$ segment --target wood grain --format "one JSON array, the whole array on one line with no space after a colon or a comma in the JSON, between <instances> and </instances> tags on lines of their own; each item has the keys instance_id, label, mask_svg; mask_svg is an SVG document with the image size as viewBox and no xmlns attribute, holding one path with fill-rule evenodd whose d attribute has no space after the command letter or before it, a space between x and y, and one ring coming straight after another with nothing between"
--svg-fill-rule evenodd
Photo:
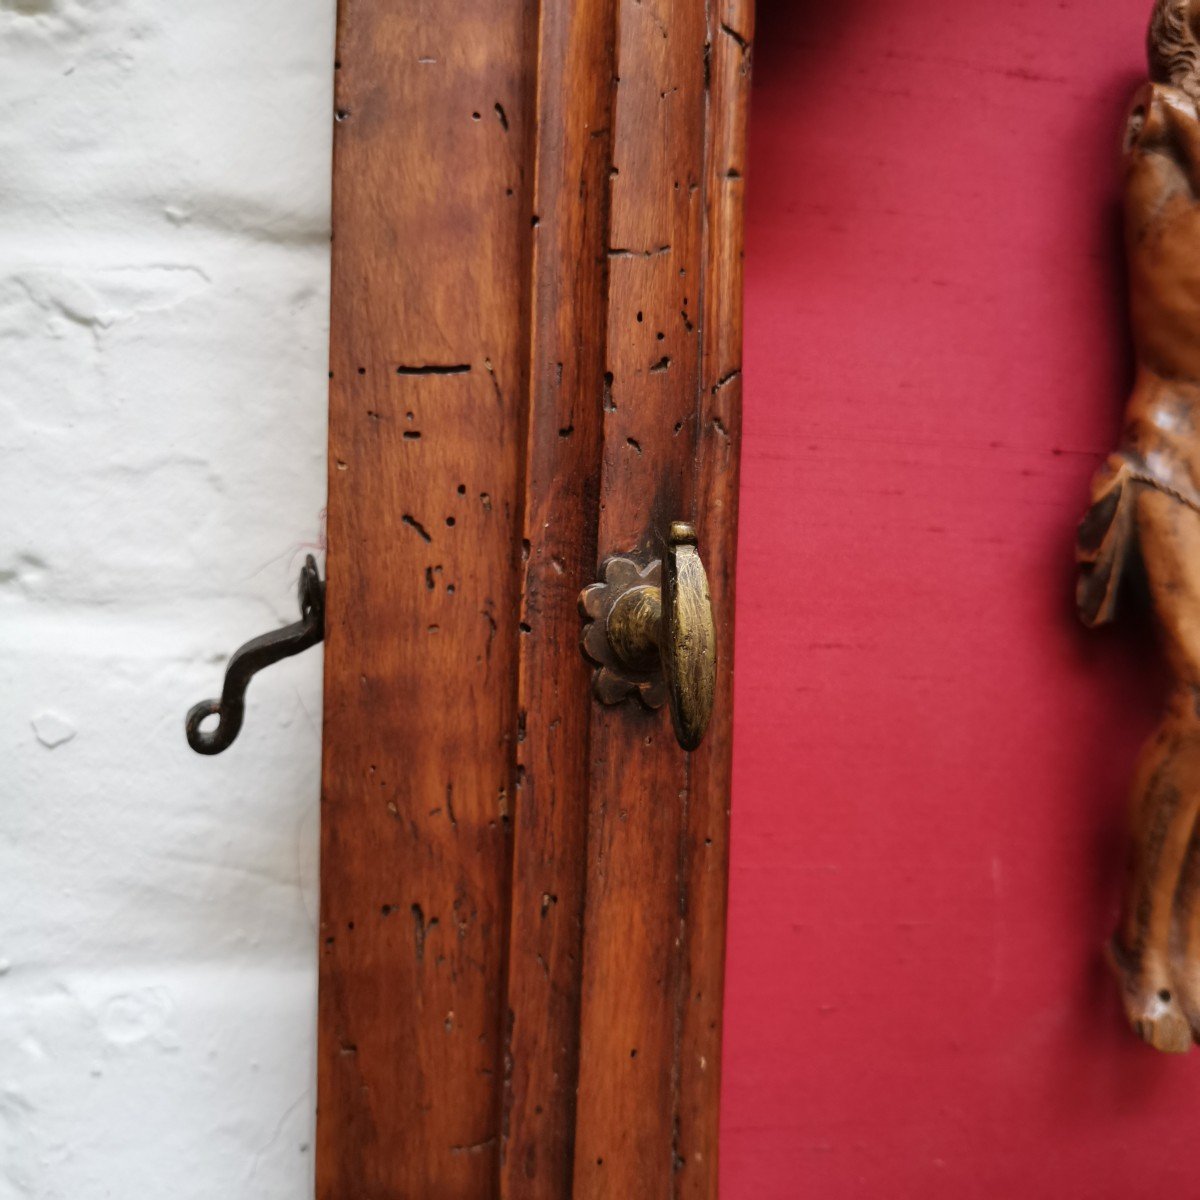
<instances>
[{"instance_id":1,"label":"wood grain","mask_svg":"<svg viewBox=\"0 0 1200 1200\"><path fill-rule=\"evenodd\" d=\"M484 1197L496 1194L502 1076L501 1013L516 704L518 578L527 330L522 295L529 257L527 17L523 5L493 0L470 6L396 5L344 0L339 15L335 165L327 647L324 755L317 1195L324 1200L376 1197Z\"/></svg>"},{"instance_id":2,"label":"wood grain","mask_svg":"<svg viewBox=\"0 0 1200 1200\"><path fill-rule=\"evenodd\" d=\"M423 3L401 13L364 0L343 0L339 19L332 366L319 1086L318 1196L507 1198L715 1195L720 1005L727 843L731 622L739 406L741 199L749 19L740 2L723 11L697 0L573 0L556 6L494 0L469 13ZM677 747L666 712L594 704L576 600L608 554L655 549L678 519L696 521L718 611L720 709L703 750L691 760Z\"/></svg>"},{"instance_id":3,"label":"wood grain","mask_svg":"<svg viewBox=\"0 0 1200 1200\"><path fill-rule=\"evenodd\" d=\"M502 1177L505 1196L549 1200L570 1195L578 1054L586 827L591 668L579 651L578 590L595 566L605 360L607 233L616 9L614 0L575 0L543 7L539 26L534 239L532 255L531 371L525 490L520 708L509 985L507 1001L511 1071L506 1092Z\"/></svg>"},{"instance_id":4,"label":"wood grain","mask_svg":"<svg viewBox=\"0 0 1200 1200\"><path fill-rule=\"evenodd\" d=\"M676 1118L676 1196L712 1200L718 1192L718 1151L733 717L735 579L742 407L744 209L754 12L753 0L723 0L709 9L711 102L706 155L706 218L698 452L697 515L701 552L705 554L719 649L715 702L708 736L690 759L691 779L684 861L687 902L680 1015L679 1079Z\"/></svg>"},{"instance_id":5,"label":"wood grain","mask_svg":"<svg viewBox=\"0 0 1200 1200\"><path fill-rule=\"evenodd\" d=\"M706 12L700 2L646 6L627 1L620 12L610 228L607 356L612 390L604 415L604 447L599 542L601 555L658 549L672 521L693 518L701 356L700 327L705 197ZM629 706L592 713L587 896L574 1194L580 1197L671 1196L676 1163L676 1103L680 1026L678 1005L687 899L683 881L689 779L687 765L663 716Z\"/></svg>"}]
</instances>

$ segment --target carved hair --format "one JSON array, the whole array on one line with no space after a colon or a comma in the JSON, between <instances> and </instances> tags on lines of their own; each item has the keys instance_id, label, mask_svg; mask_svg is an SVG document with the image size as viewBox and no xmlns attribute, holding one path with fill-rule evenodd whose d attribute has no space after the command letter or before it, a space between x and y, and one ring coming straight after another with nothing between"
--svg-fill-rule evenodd
<instances>
[{"instance_id":1,"label":"carved hair","mask_svg":"<svg viewBox=\"0 0 1200 1200\"><path fill-rule=\"evenodd\" d=\"M1195 100L1200 101L1200 44L1197 31L1200 24L1200 6L1193 0L1156 0L1148 36L1148 48L1151 78L1156 82L1178 87Z\"/></svg>"}]
</instances>

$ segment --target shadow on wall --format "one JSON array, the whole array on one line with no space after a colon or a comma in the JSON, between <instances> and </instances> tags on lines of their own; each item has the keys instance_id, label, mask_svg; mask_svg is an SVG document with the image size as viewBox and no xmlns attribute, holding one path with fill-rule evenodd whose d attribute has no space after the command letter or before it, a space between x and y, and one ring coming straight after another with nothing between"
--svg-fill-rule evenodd
<instances>
[{"instance_id":1,"label":"shadow on wall","mask_svg":"<svg viewBox=\"0 0 1200 1200\"><path fill-rule=\"evenodd\" d=\"M813 54L823 56L838 52L860 16L863 5L855 0L832 4L813 0L759 0L756 16L754 76L756 89L769 85L779 79L794 76L798 62Z\"/></svg>"}]
</instances>

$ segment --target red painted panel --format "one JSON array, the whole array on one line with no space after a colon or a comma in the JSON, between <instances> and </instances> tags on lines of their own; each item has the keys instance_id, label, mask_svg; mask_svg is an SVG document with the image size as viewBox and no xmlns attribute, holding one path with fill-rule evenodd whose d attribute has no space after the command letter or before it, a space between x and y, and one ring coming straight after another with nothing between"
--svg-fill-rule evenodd
<instances>
[{"instance_id":1,"label":"red painted panel","mask_svg":"<svg viewBox=\"0 0 1200 1200\"><path fill-rule=\"evenodd\" d=\"M984 5L952 0L761 0L750 164L744 485L740 560L733 858L723 1125L724 1200L818 1197L1066 1198L1200 1195L1200 1055L1166 1059L1139 1045L1124 1026L1100 950L1113 925L1123 862L1126 782L1159 700L1150 641L1131 630L1088 635L1072 615L1072 540L1091 472L1115 441L1129 369L1120 297L1116 149L1125 103L1141 74L1148 0L1066 0Z\"/></svg>"}]
</instances>

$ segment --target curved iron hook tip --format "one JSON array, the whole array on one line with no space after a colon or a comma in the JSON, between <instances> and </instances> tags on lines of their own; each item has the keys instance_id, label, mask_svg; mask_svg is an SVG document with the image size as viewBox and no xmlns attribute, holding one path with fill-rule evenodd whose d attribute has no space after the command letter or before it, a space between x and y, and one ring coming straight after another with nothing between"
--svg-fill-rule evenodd
<instances>
[{"instance_id":1,"label":"curved iron hook tip","mask_svg":"<svg viewBox=\"0 0 1200 1200\"><path fill-rule=\"evenodd\" d=\"M298 654L323 640L325 584L320 578L314 557L309 554L301 570L298 588L301 620L286 627L260 636L242 646L228 661L221 698L201 701L189 710L185 723L187 741L195 752L205 755L219 754L231 745L241 731L245 708L245 693L251 679L259 671L285 658ZM202 722L215 715L219 723L212 729L201 729Z\"/></svg>"}]
</instances>

